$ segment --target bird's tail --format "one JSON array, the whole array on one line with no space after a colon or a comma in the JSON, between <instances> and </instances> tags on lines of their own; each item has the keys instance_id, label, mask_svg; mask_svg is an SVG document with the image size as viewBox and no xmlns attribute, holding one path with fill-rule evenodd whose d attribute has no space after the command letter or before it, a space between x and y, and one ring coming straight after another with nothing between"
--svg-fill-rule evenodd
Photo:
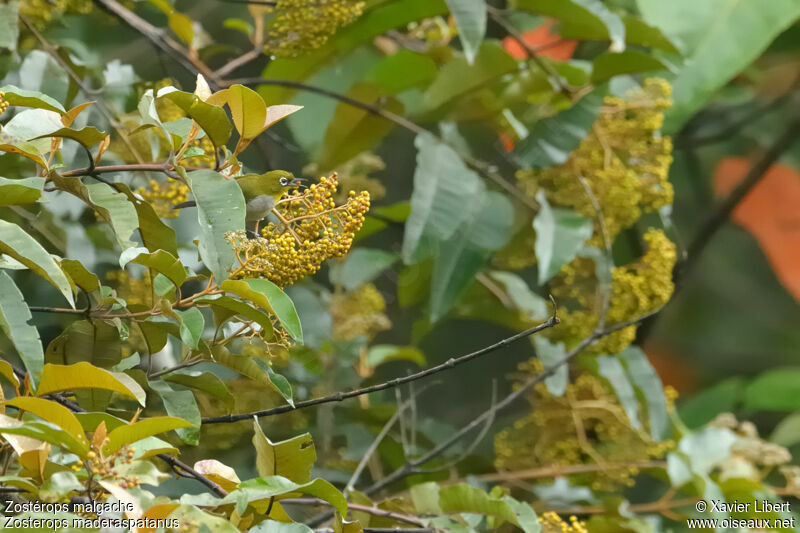
<instances>
[{"instance_id":1,"label":"bird's tail","mask_svg":"<svg viewBox=\"0 0 800 533\"><path fill-rule=\"evenodd\" d=\"M179 203L172 206L172 209L180 209L190 207L195 207L196 205L196 201L192 200L191 200Z\"/></svg>"}]
</instances>

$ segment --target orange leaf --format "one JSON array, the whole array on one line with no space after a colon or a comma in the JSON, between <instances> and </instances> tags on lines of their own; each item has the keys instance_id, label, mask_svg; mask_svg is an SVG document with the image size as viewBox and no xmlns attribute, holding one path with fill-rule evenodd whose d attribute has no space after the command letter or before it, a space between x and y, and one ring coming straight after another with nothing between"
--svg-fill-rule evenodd
<instances>
[{"instance_id":1,"label":"orange leaf","mask_svg":"<svg viewBox=\"0 0 800 533\"><path fill-rule=\"evenodd\" d=\"M774 164L759 182L734 210L733 220L746 229L756 238L780 281L795 298L800 302L800 211L797 207L800 203L800 172L786 165ZM727 194L746 174L752 165L746 158L736 157L727 157L720 161L715 170L714 177L714 186L716 194L721 195Z\"/></svg>"},{"instance_id":2,"label":"orange leaf","mask_svg":"<svg viewBox=\"0 0 800 533\"><path fill-rule=\"evenodd\" d=\"M555 30L551 31L555 22L553 19L546 19L544 22L535 28L522 33L522 37L524 42L533 48L537 50L537 55L541 57L547 57L559 61L565 61L571 58L577 45L577 40L562 39ZM513 57L517 59L524 59L528 57L527 51L523 47L517 40L512 37L506 37L503 41L503 45L507 52Z\"/></svg>"}]
</instances>

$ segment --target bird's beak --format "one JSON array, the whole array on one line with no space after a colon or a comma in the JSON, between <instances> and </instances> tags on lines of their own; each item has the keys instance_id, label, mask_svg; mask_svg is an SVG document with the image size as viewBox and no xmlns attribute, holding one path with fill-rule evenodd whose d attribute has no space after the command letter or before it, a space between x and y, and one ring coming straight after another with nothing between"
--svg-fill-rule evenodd
<instances>
[{"instance_id":1,"label":"bird's beak","mask_svg":"<svg viewBox=\"0 0 800 533\"><path fill-rule=\"evenodd\" d=\"M290 181L290 185L296 187L305 187L308 180L303 178L294 178Z\"/></svg>"}]
</instances>

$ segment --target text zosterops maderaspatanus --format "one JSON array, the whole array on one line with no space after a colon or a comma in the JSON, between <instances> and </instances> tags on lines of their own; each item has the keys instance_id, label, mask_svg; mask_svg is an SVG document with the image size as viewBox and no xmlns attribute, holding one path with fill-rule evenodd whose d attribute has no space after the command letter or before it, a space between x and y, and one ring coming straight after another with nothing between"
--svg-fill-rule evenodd
<instances>
[{"instance_id":1,"label":"text zosterops maderaspatanus","mask_svg":"<svg viewBox=\"0 0 800 533\"><path fill-rule=\"evenodd\" d=\"M285 192L292 188L302 185L304 180L297 178L290 172L282 170L275 170L260 174L247 174L234 178L241 189L246 203L246 223L256 223L266 217L272 210L277 200L281 198ZM192 200L174 205L174 209L196 206L196 202Z\"/></svg>"}]
</instances>

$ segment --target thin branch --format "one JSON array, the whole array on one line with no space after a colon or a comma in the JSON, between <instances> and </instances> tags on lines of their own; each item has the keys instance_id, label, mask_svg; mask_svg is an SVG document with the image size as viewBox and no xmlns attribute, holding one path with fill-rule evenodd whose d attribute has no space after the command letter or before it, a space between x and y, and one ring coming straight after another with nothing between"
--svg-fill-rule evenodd
<instances>
[{"instance_id":1,"label":"thin branch","mask_svg":"<svg viewBox=\"0 0 800 533\"><path fill-rule=\"evenodd\" d=\"M421 527L425 526L424 522L416 517L370 506L351 503L347 503L349 510L363 512L375 516L389 518L394 520ZM281 505L291 504L298 505L331 506L331 504L324 500L316 498L288 498L280 500Z\"/></svg>"},{"instance_id":2,"label":"thin branch","mask_svg":"<svg viewBox=\"0 0 800 533\"><path fill-rule=\"evenodd\" d=\"M236 70L238 68L260 57L263 53L263 47L257 47L231 60L215 71L215 75L222 78Z\"/></svg>"},{"instance_id":3,"label":"thin branch","mask_svg":"<svg viewBox=\"0 0 800 533\"><path fill-rule=\"evenodd\" d=\"M380 106L361 101L340 93L323 88L292 80L252 77L221 81L224 85L228 86L233 84L252 85L270 85L297 89L327 97L383 118L417 135L424 134L430 135L443 144L450 145L433 133L412 121L402 116L387 110ZM464 153L458 152L459 157L468 165L484 177L498 185L520 202L534 210L538 210L538 205L521 192L517 187L505 179L494 169L493 165Z\"/></svg>"},{"instance_id":4,"label":"thin branch","mask_svg":"<svg viewBox=\"0 0 800 533\"><path fill-rule=\"evenodd\" d=\"M575 474L593 472L600 470L606 471L610 470L635 468L639 469L662 468L666 467L666 461L639 461L636 462L605 463L601 465L596 463L587 464L561 465L527 469L518 471L500 472L478 476L481 480L489 482L498 482L514 480L539 479L543 478L560 477Z\"/></svg>"},{"instance_id":5,"label":"thin branch","mask_svg":"<svg viewBox=\"0 0 800 533\"><path fill-rule=\"evenodd\" d=\"M612 245L605 221L602 209L587 180L582 176L578 176L577 178L584 189L592 204L594 210L598 228L602 237L606 259L610 269L613 264ZM611 294L611 272L609 272L607 281L601 281L601 285L599 289L601 293L601 306L598 323L596 329L603 329L610 304Z\"/></svg>"},{"instance_id":6,"label":"thin branch","mask_svg":"<svg viewBox=\"0 0 800 533\"><path fill-rule=\"evenodd\" d=\"M694 267L711 239L729 218L734 209L760 181L775 162L790 148L800 132L800 120L794 120L789 125L775 140L769 148L758 161L756 161L745 176L709 216L688 245L686 261L676 265L673 275L673 279L676 283L687 275Z\"/></svg>"},{"instance_id":7,"label":"thin branch","mask_svg":"<svg viewBox=\"0 0 800 533\"><path fill-rule=\"evenodd\" d=\"M495 351L543 330L554 326L560 322L555 315L543 323L518 333L489 346L465 355L450 359L441 364L413 374L374 385L349 391L295 403L294 406L284 405L274 408L255 412L206 418L202 419L202 424L230 423L257 417L271 416L312 406L333 402L340 402L347 399L392 388L433 375L440 372L451 369L476 358Z\"/></svg>"}]
</instances>

